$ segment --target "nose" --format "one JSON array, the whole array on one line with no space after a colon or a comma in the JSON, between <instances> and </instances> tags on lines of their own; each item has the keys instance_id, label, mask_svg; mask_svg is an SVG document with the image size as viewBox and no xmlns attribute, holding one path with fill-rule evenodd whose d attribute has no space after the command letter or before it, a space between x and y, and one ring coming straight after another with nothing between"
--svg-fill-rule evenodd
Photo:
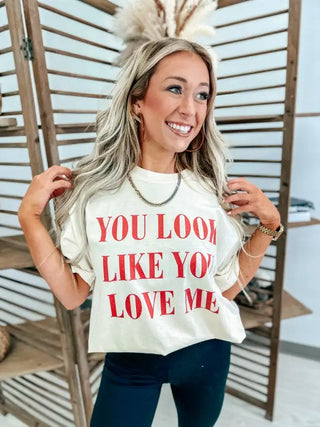
<instances>
[{"instance_id":1,"label":"nose","mask_svg":"<svg viewBox=\"0 0 320 427\"><path fill-rule=\"evenodd\" d=\"M195 115L196 110L195 107L195 103L193 97L193 96L186 95L182 97L178 110L181 115L186 116L191 116Z\"/></svg>"}]
</instances>

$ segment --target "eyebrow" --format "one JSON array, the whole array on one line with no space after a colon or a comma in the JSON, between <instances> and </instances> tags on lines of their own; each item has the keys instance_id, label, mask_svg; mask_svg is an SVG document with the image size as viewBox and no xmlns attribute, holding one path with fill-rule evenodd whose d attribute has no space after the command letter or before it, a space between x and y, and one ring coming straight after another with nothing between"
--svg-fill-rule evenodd
<instances>
[{"instance_id":1,"label":"eyebrow","mask_svg":"<svg viewBox=\"0 0 320 427\"><path fill-rule=\"evenodd\" d=\"M169 79L175 79L185 83L187 83L187 80L185 78L178 76L170 76L164 79L164 81L165 81ZM206 82L202 82L198 84L200 85L198 86L207 86L209 89L209 84Z\"/></svg>"}]
</instances>

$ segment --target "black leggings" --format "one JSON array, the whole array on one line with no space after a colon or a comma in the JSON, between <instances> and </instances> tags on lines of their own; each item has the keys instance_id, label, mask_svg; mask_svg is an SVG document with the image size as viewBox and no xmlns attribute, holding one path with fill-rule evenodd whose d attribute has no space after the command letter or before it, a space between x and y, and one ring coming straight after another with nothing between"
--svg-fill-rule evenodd
<instances>
[{"instance_id":1,"label":"black leggings","mask_svg":"<svg viewBox=\"0 0 320 427\"><path fill-rule=\"evenodd\" d=\"M212 427L218 418L223 404L226 383L230 362L230 342L214 339L184 348L164 356L152 354L136 353L108 353L106 357L101 382L90 425L92 427L150 427L154 416L163 383L170 383L178 415L179 427Z\"/></svg>"}]
</instances>

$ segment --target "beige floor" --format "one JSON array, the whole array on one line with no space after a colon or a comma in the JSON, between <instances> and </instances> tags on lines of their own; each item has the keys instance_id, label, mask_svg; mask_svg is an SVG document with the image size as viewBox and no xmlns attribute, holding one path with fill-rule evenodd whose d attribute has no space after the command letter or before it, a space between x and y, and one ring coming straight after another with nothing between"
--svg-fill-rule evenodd
<instances>
[{"instance_id":1,"label":"beige floor","mask_svg":"<svg viewBox=\"0 0 320 427\"><path fill-rule=\"evenodd\" d=\"M279 363L276 402L274 421L272 423L264 418L264 411L227 394L224 403L221 415L215 427L291 427L320 427L320 362L286 354L280 352ZM160 400L152 427L177 427L177 419L173 402L170 392L169 386L165 385L162 390L161 396ZM9 415L5 417L0 417L0 427L22 427L26 425Z\"/></svg>"}]
</instances>

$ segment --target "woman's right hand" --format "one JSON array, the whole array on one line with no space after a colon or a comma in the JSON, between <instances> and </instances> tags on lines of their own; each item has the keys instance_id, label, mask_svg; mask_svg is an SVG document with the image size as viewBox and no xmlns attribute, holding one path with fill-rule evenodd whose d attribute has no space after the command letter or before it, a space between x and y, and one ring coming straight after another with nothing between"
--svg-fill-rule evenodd
<instances>
[{"instance_id":1,"label":"woman's right hand","mask_svg":"<svg viewBox=\"0 0 320 427\"><path fill-rule=\"evenodd\" d=\"M34 176L32 181L21 203L18 214L20 220L24 216L30 216L39 217L48 203L50 199L57 197L63 194L66 189L71 189L72 187L71 181L72 173L69 168L60 166L52 166L41 174Z\"/></svg>"}]
</instances>

